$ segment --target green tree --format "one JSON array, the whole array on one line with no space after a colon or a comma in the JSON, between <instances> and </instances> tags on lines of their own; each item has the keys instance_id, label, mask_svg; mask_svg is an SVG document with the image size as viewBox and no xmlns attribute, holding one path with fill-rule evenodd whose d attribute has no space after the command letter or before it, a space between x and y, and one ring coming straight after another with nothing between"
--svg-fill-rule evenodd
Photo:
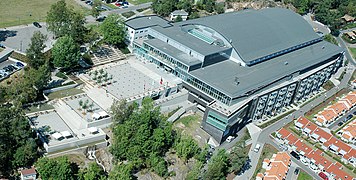
<instances>
[{"instance_id":1,"label":"green tree","mask_svg":"<svg viewBox=\"0 0 356 180\"><path fill-rule=\"evenodd\" d=\"M215 11L219 14L221 14L225 12L225 8L224 10L225 6L225 4L223 3L216 3L215 6Z\"/></svg>"},{"instance_id":2,"label":"green tree","mask_svg":"<svg viewBox=\"0 0 356 180\"><path fill-rule=\"evenodd\" d=\"M214 12L215 2L215 0L204 0L204 4L203 2L204 6L204 8L207 12L211 13Z\"/></svg>"},{"instance_id":3,"label":"green tree","mask_svg":"<svg viewBox=\"0 0 356 180\"><path fill-rule=\"evenodd\" d=\"M133 166L130 162L129 164L125 164L115 165L113 169L110 173L108 179L111 180L130 180L137 179L132 175L133 167Z\"/></svg>"},{"instance_id":4,"label":"green tree","mask_svg":"<svg viewBox=\"0 0 356 180\"><path fill-rule=\"evenodd\" d=\"M249 158L248 155L248 151L245 147L245 143L244 141L240 141L236 143L232 149L229 156L231 166L230 168L230 172L237 172L241 171L242 168L246 163Z\"/></svg>"},{"instance_id":5,"label":"green tree","mask_svg":"<svg viewBox=\"0 0 356 180\"><path fill-rule=\"evenodd\" d=\"M203 167L203 163L199 161L197 161L193 167L188 173L186 177L187 180L199 180L199 178L201 174L201 170Z\"/></svg>"},{"instance_id":6,"label":"green tree","mask_svg":"<svg viewBox=\"0 0 356 180\"><path fill-rule=\"evenodd\" d=\"M70 30L70 18L73 12L73 10L69 7L67 5L65 1L66 0L60 0L51 6L51 8L47 13L46 21L48 26L48 29L53 32L56 37L61 37L67 34Z\"/></svg>"},{"instance_id":7,"label":"green tree","mask_svg":"<svg viewBox=\"0 0 356 180\"><path fill-rule=\"evenodd\" d=\"M217 154L212 157L211 161L208 165L208 168L205 174L204 175L204 179L215 180L225 179L228 172L229 163L227 154L225 150L223 149L221 150L219 150Z\"/></svg>"},{"instance_id":8,"label":"green tree","mask_svg":"<svg viewBox=\"0 0 356 180\"><path fill-rule=\"evenodd\" d=\"M43 180L51 179L62 180L72 180L76 179L75 172L75 171L72 164L68 159L68 158L63 156L55 159L50 159L46 157L40 158L36 163L36 167L38 172L40 176Z\"/></svg>"},{"instance_id":9,"label":"green tree","mask_svg":"<svg viewBox=\"0 0 356 180\"><path fill-rule=\"evenodd\" d=\"M29 61L28 60L29 66L30 66L36 69L40 66L44 65L46 63L45 60L43 53L44 48L46 47L45 42L47 40L47 36L42 34L40 31L35 31L32 37L31 36L31 41L29 47L26 51L27 55L26 56L28 57Z\"/></svg>"},{"instance_id":10,"label":"green tree","mask_svg":"<svg viewBox=\"0 0 356 180\"><path fill-rule=\"evenodd\" d=\"M0 106L0 162L0 175L6 177L14 170L19 167L30 166L36 160L37 156L37 147L34 141L34 134L33 134L27 119L21 109L16 107L6 106L2 105L4 106Z\"/></svg>"},{"instance_id":11,"label":"green tree","mask_svg":"<svg viewBox=\"0 0 356 180\"><path fill-rule=\"evenodd\" d=\"M88 168L82 169L80 171L78 176L79 176L78 180L102 180L106 179L106 176L104 171L99 165L94 162L93 162L89 164Z\"/></svg>"},{"instance_id":12,"label":"green tree","mask_svg":"<svg viewBox=\"0 0 356 180\"><path fill-rule=\"evenodd\" d=\"M89 32L89 31L85 26L85 19L84 15L76 12L72 12L70 19L71 21L69 34L77 44L83 44L87 39L87 35Z\"/></svg>"},{"instance_id":13,"label":"green tree","mask_svg":"<svg viewBox=\"0 0 356 180\"><path fill-rule=\"evenodd\" d=\"M33 68L28 69L25 75L26 80L28 81L35 87L39 90L41 90L45 88L48 84L48 83L51 79L51 73L48 65L44 64L46 65L41 65L37 70Z\"/></svg>"},{"instance_id":14,"label":"green tree","mask_svg":"<svg viewBox=\"0 0 356 180\"><path fill-rule=\"evenodd\" d=\"M195 11L193 12L189 15L188 19L195 19L200 17L198 13L198 12Z\"/></svg>"},{"instance_id":15,"label":"green tree","mask_svg":"<svg viewBox=\"0 0 356 180\"><path fill-rule=\"evenodd\" d=\"M180 0L177 5L177 9L182 9L188 13L190 14L192 10L192 7L194 3L194 0Z\"/></svg>"},{"instance_id":16,"label":"green tree","mask_svg":"<svg viewBox=\"0 0 356 180\"><path fill-rule=\"evenodd\" d=\"M324 40L334 44L337 45L338 45L338 43L334 36L330 35L332 34L327 34L324 36Z\"/></svg>"},{"instance_id":17,"label":"green tree","mask_svg":"<svg viewBox=\"0 0 356 180\"><path fill-rule=\"evenodd\" d=\"M176 142L174 146L175 151L176 149L177 156L183 160L184 161L186 161L191 158L198 154L201 150L195 140L188 136L181 136Z\"/></svg>"},{"instance_id":18,"label":"green tree","mask_svg":"<svg viewBox=\"0 0 356 180\"><path fill-rule=\"evenodd\" d=\"M196 154L194 157L195 159L203 163L205 162L209 152L209 146L207 143L206 146L205 145L204 149L201 150L200 153Z\"/></svg>"},{"instance_id":19,"label":"green tree","mask_svg":"<svg viewBox=\"0 0 356 180\"><path fill-rule=\"evenodd\" d=\"M91 15L95 17L96 19L100 14L99 8L101 7L101 1L99 0L94 0L93 3L91 11Z\"/></svg>"},{"instance_id":20,"label":"green tree","mask_svg":"<svg viewBox=\"0 0 356 180\"><path fill-rule=\"evenodd\" d=\"M52 52L53 62L56 67L60 67L65 69L68 70L76 66L78 63L79 57L80 59L79 47L75 42L72 37L68 36L64 36L64 37L59 38L52 48Z\"/></svg>"},{"instance_id":21,"label":"green tree","mask_svg":"<svg viewBox=\"0 0 356 180\"><path fill-rule=\"evenodd\" d=\"M176 10L176 6L178 2L178 0L154 0L152 3L152 8L154 12L161 16L168 16L172 11Z\"/></svg>"},{"instance_id":22,"label":"green tree","mask_svg":"<svg viewBox=\"0 0 356 180\"><path fill-rule=\"evenodd\" d=\"M166 176L168 172L167 165L164 159L156 154L157 153L151 153L147 161L147 166L151 169L157 174L162 177Z\"/></svg>"},{"instance_id":23,"label":"green tree","mask_svg":"<svg viewBox=\"0 0 356 180\"><path fill-rule=\"evenodd\" d=\"M181 16L179 14L175 19L174 21L177 22L181 22L183 20Z\"/></svg>"},{"instance_id":24,"label":"green tree","mask_svg":"<svg viewBox=\"0 0 356 180\"><path fill-rule=\"evenodd\" d=\"M126 32L125 26L123 21L119 15L115 14L112 14L108 16L101 25L100 28L101 31L103 36L103 39L106 43L117 46L122 46L125 44L124 43Z\"/></svg>"}]
</instances>

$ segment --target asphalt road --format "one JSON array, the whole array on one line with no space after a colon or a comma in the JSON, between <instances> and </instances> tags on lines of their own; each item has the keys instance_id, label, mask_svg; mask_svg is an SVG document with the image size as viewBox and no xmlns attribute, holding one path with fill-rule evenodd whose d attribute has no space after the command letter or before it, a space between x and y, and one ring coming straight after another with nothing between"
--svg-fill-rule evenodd
<instances>
[{"instance_id":1,"label":"asphalt road","mask_svg":"<svg viewBox=\"0 0 356 180\"><path fill-rule=\"evenodd\" d=\"M353 59L347 47L345 42L344 41L341 37L342 33L340 33L340 35L336 38L341 47L345 50L345 54L346 58L350 61L349 62L355 66L356 66L355 60Z\"/></svg>"}]
</instances>

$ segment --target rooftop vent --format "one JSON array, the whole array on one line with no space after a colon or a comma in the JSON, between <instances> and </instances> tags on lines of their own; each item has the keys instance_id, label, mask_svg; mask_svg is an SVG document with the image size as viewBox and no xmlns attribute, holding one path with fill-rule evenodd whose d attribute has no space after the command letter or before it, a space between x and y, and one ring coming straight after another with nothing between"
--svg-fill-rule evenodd
<instances>
[{"instance_id":1,"label":"rooftop vent","mask_svg":"<svg viewBox=\"0 0 356 180\"><path fill-rule=\"evenodd\" d=\"M237 86L238 84L239 86L240 81L239 83L239 78L237 77L235 77L235 80L234 80Z\"/></svg>"}]
</instances>

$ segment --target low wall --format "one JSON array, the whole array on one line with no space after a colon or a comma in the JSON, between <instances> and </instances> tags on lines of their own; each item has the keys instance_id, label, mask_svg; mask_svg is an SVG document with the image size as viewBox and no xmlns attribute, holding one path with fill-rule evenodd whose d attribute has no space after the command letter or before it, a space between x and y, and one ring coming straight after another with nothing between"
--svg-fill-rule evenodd
<instances>
[{"instance_id":1,"label":"low wall","mask_svg":"<svg viewBox=\"0 0 356 180\"><path fill-rule=\"evenodd\" d=\"M53 145L49 145L46 149L48 153L50 153L63 150L65 149L74 148L79 148L78 146L94 143L93 142L105 141L106 135L107 134L101 134L103 135L98 135L88 138L84 139L80 139L70 142L65 142L62 144Z\"/></svg>"},{"instance_id":2,"label":"low wall","mask_svg":"<svg viewBox=\"0 0 356 180\"><path fill-rule=\"evenodd\" d=\"M75 84L65 85L67 86L62 86L50 89L49 89L42 91L46 94L62 90L64 90L77 87L78 85L76 82Z\"/></svg>"},{"instance_id":3,"label":"low wall","mask_svg":"<svg viewBox=\"0 0 356 180\"><path fill-rule=\"evenodd\" d=\"M0 53L0 62L2 62L8 59L8 58L14 50L6 48L6 49L1 52Z\"/></svg>"},{"instance_id":4,"label":"low wall","mask_svg":"<svg viewBox=\"0 0 356 180\"><path fill-rule=\"evenodd\" d=\"M88 122L87 126L88 128L93 127L97 127L101 126L106 125L110 126L108 125L112 122L112 118L110 117L107 118L99 120L95 120L91 122Z\"/></svg>"}]
</instances>

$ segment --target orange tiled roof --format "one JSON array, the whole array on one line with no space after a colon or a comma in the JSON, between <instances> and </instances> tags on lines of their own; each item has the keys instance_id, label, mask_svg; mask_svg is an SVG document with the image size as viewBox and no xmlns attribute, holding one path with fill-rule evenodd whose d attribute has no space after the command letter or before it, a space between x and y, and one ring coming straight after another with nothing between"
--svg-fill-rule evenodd
<instances>
[{"instance_id":1,"label":"orange tiled roof","mask_svg":"<svg viewBox=\"0 0 356 180\"><path fill-rule=\"evenodd\" d=\"M290 142L287 144L293 145L296 141L300 140L292 134L290 134L286 139Z\"/></svg>"},{"instance_id":2,"label":"orange tiled roof","mask_svg":"<svg viewBox=\"0 0 356 180\"><path fill-rule=\"evenodd\" d=\"M356 94L352 93L350 93L343 98L343 99L347 100L351 103L352 103L353 106L356 102Z\"/></svg>"},{"instance_id":3,"label":"orange tiled roof","mask_svg":"<svg viewBox=\"0 0 356 180\"><path fill-rule=\"evenodd\" d=\"M327 121L331 121L333 118L337 117L337 115L333 110L328 108L329 109L326 109L320 112L320 116L325 117L323 118Z\"/></svg>"},{"instance_id":4,"label":"orange tiled roof","mask_svg":"<svg viewBox=\"0 0 356 180\"><path fill-rule=\"evenodd\" d=\"M330 109L333 109L336 113L338 115L342 113L344 111L348 109L345 105L344 103L338 102L330 106Z\"/></svg>"},{"instance_id":5,"label":"orange tiled roof","mask_svg":"<svg viewBox=\"0 0 356 180\"><path fill-rule=\"evenodd\" d=\"M302 124L303 125L302 129L303 128L308 124L309 120L302 116L300 116L297 121L298 122Z\"/></svg>"},{"instance_id":6,"label":"orange tiled roof","mask_svg":"<svg viewBox=\"0 0 356 180\"><path fill-rule=\"evenodd\" d=\"M295 144L296 148L297 146L296 150L299 152L303 151L305 154L309 154L312 150L312 148L311 148L307 145L301 141L297 141Z\"/></svg>"},{"instance_id":7,"label":"orange tiled roof","mask_svg":"<svg viewBox=\"0 0 356 180\"><path fill-rule=\"evenodd\" d=\"M273 161L278 161L282 162L285 166L289 166L288 165L290 162L291 157L289 156L287 152L278 152L275 157Z\"/></svg>"},{"instance_id":8,"label":"orange tiled roof","mask_svg":"<svg viewBox=\"0 0 356 180\"><path fill-rule=\"evenodd\" d=\"M281 128L278 132L281 136L281 138L285 139L287 137L291 134L287 129L283 128Z\"/></svg>"},{"instance_id":9,"label":"orange tiled roof","mask_svg":"<svg viewBox=\"0 0 356 180\"><path fill-rule=\"evenodd\" d=\"M319 135L319 138L323 138L327 140L329 140L332 136L332 135L326 132L320 128L318 128L313 132L318 135Z\"/></svg>"},{"instance_id":10,"label":"orange tiled roof","mask_svg":"<svg viewBox=\"0 0 356 180\"><path fill-rule=\"evenodd\" d=\"M285 166L283 162L271 162L270 168L271 167L269 170L266 170L264 180L269 178L273 178L273 177L277 179L281 179L281 180L285 178L286 176L286 174L289 168L288 166Z\"/></svg>"},{"instance_id":11,"label":"orange tiled roof","mask_svg":"<svg viewBox=\"0 0 356 180\"><path fill-rule=\"evenodd\" d=\"M350 137L348 134L344 133L343 133L342 137L348 140L350 140L351 135Z\"/></svg>"},{"instance_id":12,"label":"orange tiled roof","mask_svg":"<svg viewBox=\"0 0 356 180\"><path fill-rule=\"evenodd\" d=\"M322 154L322 151L318 149L314 151L313 151L306 155L307 158L312 159L315 161L315 164L321 165L325 168L329 167L332 163L328 160L324 158L321 154Z\"/></svg>"},{"instance_id":13,"label":"orange tiled roof","mask_svg":"<svg viewBox=\"0 0 356 180\"><path fill-rule=\"evenodd\" d=\"M350 123L350 124L344 127L343 130L344 132L348 131L352 137L356 137L356 124Z\"/></svg>"},{"instance_id":14,"label":"orange tiled roof","mask_svg":"<svg viewBox=\"0 0 356 180\"><path fill-rule=\"evenodd\" d=\"M339 167L333 164L331 165L327 168L326 169L327 172L336 175L335 179L347 180L351 180L354 178L345 172L339 169Z\"/></svg>"},{"instance_id":15,"label":"orange tiled roof","mask_svg":"<svg viewBox=\"0 0 356 180\"><path fill-rule=\"evenodd\" d=\"M311 130L311 134L315 129L317 129L318 126L314 124L314 123L309 121L309 123L304 127L310 129Z\"/></svg>"}]
</instances>

